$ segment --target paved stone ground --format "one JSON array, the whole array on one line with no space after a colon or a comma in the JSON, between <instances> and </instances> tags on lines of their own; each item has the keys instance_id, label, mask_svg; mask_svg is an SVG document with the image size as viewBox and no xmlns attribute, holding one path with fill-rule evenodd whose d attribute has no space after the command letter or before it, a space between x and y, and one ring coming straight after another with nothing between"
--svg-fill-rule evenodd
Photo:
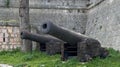
<instances>
[{"instance_id":1,"label":"paved stone ground","mask_svg":"<svg viewBox=\"0 0 120 67\"><path fill-rule=\"evenodd\" d=\"M7 64L0 64L0 67L14 67Z\"/></svg>"}]
</instances>

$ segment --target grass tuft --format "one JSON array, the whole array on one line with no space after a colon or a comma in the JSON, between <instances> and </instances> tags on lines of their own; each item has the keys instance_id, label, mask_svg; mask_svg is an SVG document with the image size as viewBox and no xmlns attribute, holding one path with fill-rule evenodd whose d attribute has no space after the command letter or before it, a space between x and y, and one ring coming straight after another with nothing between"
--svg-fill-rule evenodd
<instances>
[{"instance_id":1,"label":"grass tuft","mask_svg":"<svg viewBox=\"0 0 120 67\"><path fill-rule=\"evenodd\" d=\"M74 57L75 58L70 58L69 60L65 61L61 61L60 59L60 55L57 54L55 55L50 56L45 53L37 51L33 51L32 53L23 53L19 51L21 50L6 51L1 51L0 54L0 64L3 64L1 63L6 64L13 65L15 67L120 67L120 52L118 51L116 51L112 49L108 49L110 53L108 57L104 59L101 59L98 57L88 62L84 63L80 62Z\"/></svg>"}]
</instances>

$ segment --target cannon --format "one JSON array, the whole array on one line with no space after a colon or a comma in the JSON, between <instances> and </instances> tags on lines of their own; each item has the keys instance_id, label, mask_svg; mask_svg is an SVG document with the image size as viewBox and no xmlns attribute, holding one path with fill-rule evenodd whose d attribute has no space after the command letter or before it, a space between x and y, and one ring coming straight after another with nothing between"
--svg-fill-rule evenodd
<instances>
[{"instance_id":1,"label":"cannon","mask_svg":"<svg viewBox=\"0 0 120 67\"><path fill-rule=\"evenodd\" d=\"M102 47L101 46L100 42L97 40L89 37L80 33L77 33L68 29L58 26L49 21L50 22L46 22L42 24L42 32L46 34L49 34L58 38L70 44L71 45L72 45L76 46L77 52L77 56L79 60L83 62L88 61L95 57L100 56L102 58L106 58L104 57L108 56L109 52L105 49ZM68 50L66 51L67 46L66 48L63 48L67 45L65 45L62 47L63 51L62 49L62 53L64 56L62 57L66 57L66 53L70 51ZM75 51L76 50L72 51L75 52Z\"/></svg>"},{"instance_id":2,"label":"cannon","mask_svg":"<svg viewBox=\"0 0 120 67\"><path fill-rule=\"evenodd\" d=\"M42 24L42 32L48 34L49 34L58 38L64 41L69 43L70 44L77 44L77 43L82 41L88 38L88 37L79 33L77 33L73 31L66 29L68 28L60 27L56 25L51 22L46 22Z\"/></svg>"},{"instance_id":3,"label":"cannon","mask_svg":"<svg viewBox=\"0 0 120 67\"><path fill-rule=\"evenodd\" d=\"M61 51L61 46L60 46L63 42L63 41L59 39L49 35L43 35L35 34L25 31L23 31L19 34L21 35L21 39L25 39L33 41L40 43L40 49L41 51L45 51L50 55L57 54L55 53L60 53Z\"/></svg>"}]
</instances>

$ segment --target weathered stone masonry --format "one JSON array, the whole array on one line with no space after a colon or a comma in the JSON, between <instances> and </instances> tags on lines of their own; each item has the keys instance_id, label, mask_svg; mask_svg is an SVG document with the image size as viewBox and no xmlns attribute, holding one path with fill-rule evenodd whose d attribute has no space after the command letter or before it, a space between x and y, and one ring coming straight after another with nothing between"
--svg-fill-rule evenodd
<instances>
[{"instance_id":1,"label":"weathered stone masonry","mask_svg":"<svg viewBox=\"0 0 120 67\"><path fill-rule=\"evenodd\" d=\"M15 49L18 47L20 47L20 40L19 31L19 27L15 26L7 26L3 25L3 27L1 24L0 29L0 50L6 50L10 49L8 50Z\"/></svg>"},{"instance_id":2,"label":"weathered stone masonry","mask_svg":"<svg viewBox=\"0 0 120 67\"><path fill-rule=\"evenodd\" d=\"M111 47L117 50L120 50L120 21L120 14L119 8L120 1L118 0L30 0L30 21L32 28L33 29L37 31L37 33L41 33L41 27L40 29L42 22L49 21L51 21L60 26L62 26L68 28L77 32L84 33L88 36L94 38L98 39L101 42L102 46L107 47ZM6 21L18 23L20 22L19 19L19 0L0 0L0 23L4 21ZM7 1L9 2L6 2Z\"/></svg>"},{"instance_id":3,"label":"weathered stone masonry","mask_svg":"<svg viewBox=\"0 0 120 67\"><path fill-rule=\"evenodd\" d=\"M120 5L120 0L103 0L103 2L97 5L93 8L88 11L88 17L86 27L86 35L88 35L89 36L97 39L101 42L102 46L107 47L113 48L117 50L120 50L120 10L119 10L120 8L119 3Z\"/></svg>"},{"instance_id":4,"label":"weathered stone masonry","mask_svg":"<svg viewBox=\"0 0 120 67\"><path fill-rule=\"evenodd\" d=\"M85 29L86 21L88 20L85 20L87 17L86 13L83 12L86 12L85 7L86 7L86 3L88 3L88 1L86 0L60 0L62 1L58 0L30 0L30 20L31 26L35 31L36 29L38 33L42 33L40 32L41 28L40 29L42 22L49 21L55 22L58 25L69 28L70 29L74 30L78 32L85 33ZM19 16L19 0L0 0L0 20L4 21L8 21L17 23L21 22L18 20L20 19ZM9 2L6 2L7 1Z\"/></svg>"}]
</instances>

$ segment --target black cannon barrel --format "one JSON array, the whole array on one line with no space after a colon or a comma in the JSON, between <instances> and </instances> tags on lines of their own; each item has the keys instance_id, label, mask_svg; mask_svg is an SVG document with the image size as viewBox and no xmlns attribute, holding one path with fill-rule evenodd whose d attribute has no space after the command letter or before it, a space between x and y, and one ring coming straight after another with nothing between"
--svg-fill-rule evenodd
<instances>
[{"instance_id":1,"label":"black cannon barrel","mask_svg":"<svg viewBox=\"0 0 120 67\"><path fill-rule=\"evenodd\" d=\"M42 24L42 32L48 34L49 34L58 38L64 41L69 43L70 44L77 44L77 43L82 41L88 38L88 37L82 34L78 33L75 32L62 27L60 27L56 25L51 22L46 22Z\"/></svg>"},{"instance_id":2,"label":"black cannon barrel","mask_svg":"<svg viewBox=\"0 0 120 67\"><path fill-rule=\"evenodd\" d=\"M22 39L25 39L38 42L41 43L45 43L50 41L63 42L63 41L55 37L48 35L44 35L34 34L26 31L22 31L21 34L20 34Z\"/></svg>"}]
</instances>

